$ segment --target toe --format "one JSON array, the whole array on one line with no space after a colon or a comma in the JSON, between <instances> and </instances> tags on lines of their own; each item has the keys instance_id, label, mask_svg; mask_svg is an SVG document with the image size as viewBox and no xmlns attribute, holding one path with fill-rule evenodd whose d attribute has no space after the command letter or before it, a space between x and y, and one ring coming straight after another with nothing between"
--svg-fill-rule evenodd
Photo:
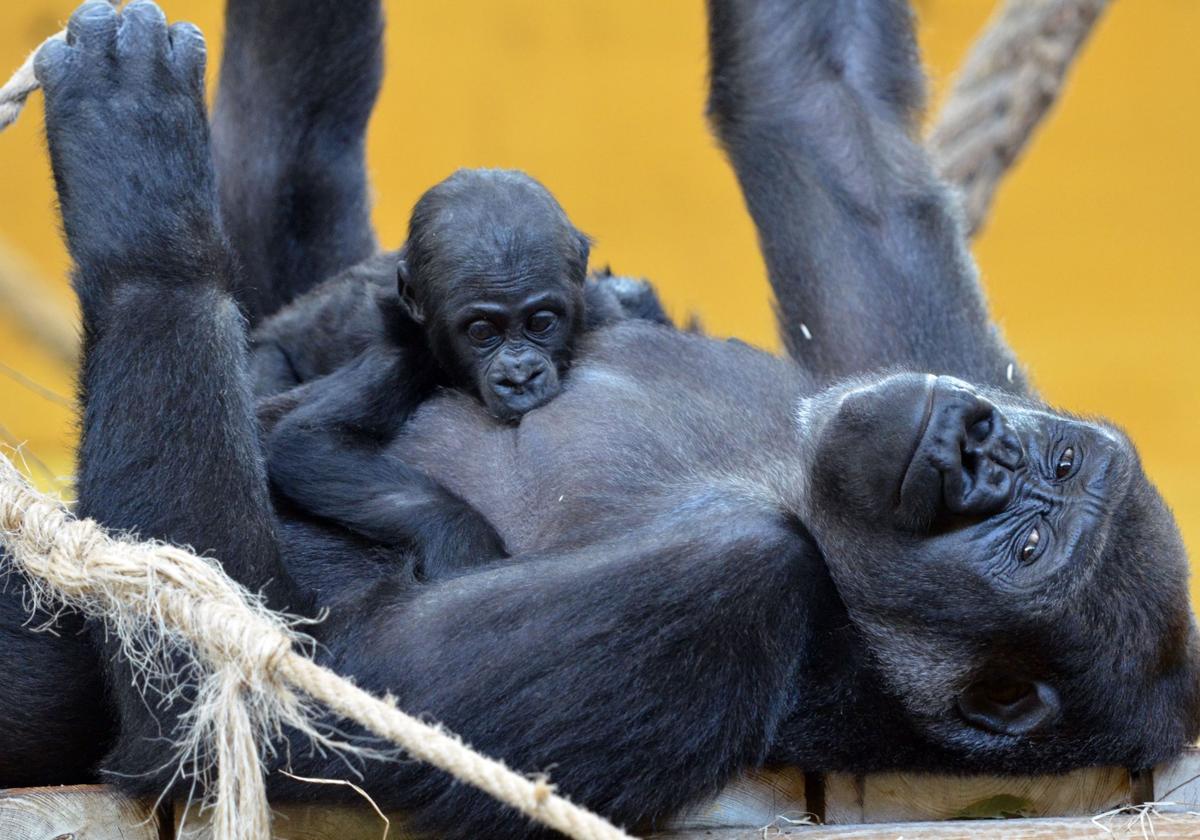
<instances>
[{"instance_id":1,"label":"toe","mask_svg":"<svg viewBox=\"0 0 1200 840\"><path fill-rule=\"evenodd\" d=\"M118 48L121 54L128 57L164 55L168 46L168 33L166 16L156 4L147 0L139 0L126 7L122 13L118 37Z\"/></svg>"},{"instance_id":2,"label":"toe","mask_svg":"<svg viewBox=\"0 0 1200 840\"><path fill-rule=\"evenodd\" d=\"M201 30L195 25L189 22L178 22L170 27L169 38L172 59L183 77L191 81L203 84L203 80L206 60L206 43Z\"/></svg>"},{"instance_id":3,"label":"toe","mask_svg":"<svg viewBox=\"0 0 1200 840\"><path fill-rule=\"evenodd\" d=\"M40 47L35 57L34 64L35 77L40 85L45 89L52 90L68 68L73 50L67 44L63 38L56 37L49 40Z\"/></svg>"},{"instance_id":4,"label":"toe","mask_svg":"<svg viewBox=\"0 0 1200 840\"><path fill-rule=\"evenodd\" d=\"M105 0L90 0L77 9L70 19L67 28L67 42L83 52L94 54L110 54L114 49L119 17L115 8Z\"/></svg>"}]
</instances>

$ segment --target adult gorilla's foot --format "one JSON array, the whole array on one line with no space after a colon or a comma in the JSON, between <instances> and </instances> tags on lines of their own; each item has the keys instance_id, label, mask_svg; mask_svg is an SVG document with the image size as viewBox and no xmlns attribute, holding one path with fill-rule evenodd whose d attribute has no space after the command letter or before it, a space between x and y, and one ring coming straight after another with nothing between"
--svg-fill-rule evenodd
<instances>
[{"instance_id":1,"label":"adult gorilla's foot","mask_svg":"<svg viewBox=\"0 0 1200 840\"><path fill-rule=\"evenodd\" d=\"M204 102L205 45L200 31L191 24L179 23L169 27L162 11L152 3L139 0L120 12L101 0L93 0L80 7L69 20L66 40L47 43L36 57L35 72L45 91L47 135L69 249L81 269L99 268L101 286L129 269L163 265L163 275L187 276L187 272L169 271L175 258L200 236L218 231ZM84 293L91 290L102 298L106 289L80 289L84 307L101 302Z\"/></svg>"}]
</instances>

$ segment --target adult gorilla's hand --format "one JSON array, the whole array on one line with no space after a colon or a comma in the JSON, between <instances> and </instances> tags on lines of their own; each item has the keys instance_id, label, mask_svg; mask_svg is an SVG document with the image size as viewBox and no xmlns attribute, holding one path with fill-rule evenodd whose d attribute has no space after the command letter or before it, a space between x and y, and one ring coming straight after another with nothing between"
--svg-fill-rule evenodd
<instances>
[{"instance_id":1,"label":"adult gorilla's hand","mask_svg":"<svg viewBox=\"0 0 1200 840\"><path fill-rule=\"evenodd\" d=\"M204 38L195 26L182 22L168 28L164 13L151 2L136 2L120 12L102 0L93 0L82 5L70 19L66 39L47 43L36 57L35 72L45 91L47 136L69 248L78 266L103 267L110 276L145 262L148 255L161 262L164 241L185 251L184 245L213 225L214 187L203 94L205 55ZM153 244L154 255L138 254Z\"/></svg>"}]
</instances>

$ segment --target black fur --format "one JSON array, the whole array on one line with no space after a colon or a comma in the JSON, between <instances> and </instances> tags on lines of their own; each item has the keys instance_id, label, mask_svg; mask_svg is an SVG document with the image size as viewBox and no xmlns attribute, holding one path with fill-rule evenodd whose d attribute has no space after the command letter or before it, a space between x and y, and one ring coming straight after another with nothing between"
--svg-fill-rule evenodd
<instances>
[{"instance_id":1,"label":"black fur","mask_svg":"<svg viewBox=\"0 0 1200 840\"><path fill-rule=\"evenodd\" d=\"M1186 595L1186 562L1175 525L1119 431L1050 410L1004 373L1012 358L987 317L953 208L911 135L920 91L908 11L898 0L711 0L712 115L756 219L795 361L633 320L595 330L582 341L568 390L517 426L498 424L471 398L450 392L425 402L388 450L486 515L515 556L499 564L420 585L386 572L360 537L300 522L269 503L239 319L231 299L237 270L220 230L192 54L162 47L161 26L139 31L147 5L128 6L113 61L116 13L95 2L72 18L75 44L44 49L37 66L46 88L48 135L87 333L79 506L102 522L207 550L277 607L331 606L330 620L315 628L325 662L372 691L393 691L404 709L444 721L473 744L526 772L549 768L565 793L628 826L646 830L720 787L744 766L789 763L811 770L927 769L1037 773L1107 762L1143 768L1176 753L1200 731L1200 653ZM362 784L381 806L403 808L442 837L529 837L535 829L483 795L415 762L364 764ZM122 731L102 766L132 790L161 788L159 731L177 710L153 709L127 689L115 693ZM305 776L344 777L338 760L293 748L293 770ZM343 794L271 775L275 796L314 799ZM262 61L305 69L287 39L271 38ZM280 126L303 134L322 122ZM117 660L114 685L129 685ZM220 176L252 180L249 168Z\"/></svg>"},{"instance_id":2,"label":"black fur","mask_svg":"<svg viewBox=\"0 0 1200 840\"><path fill-rule=\"evenodd\" d=\"M51 623L51 617L41 612L31 615L19 577L8 576L0 593L0 673L6 675L0 694L0 788L95 782L96 765L111 745L115 724L110 708L104 701L105 690L99 661L78 616L64 613ZM0 560L7 560L0 551Z\"/></svg>"}]
</instances>

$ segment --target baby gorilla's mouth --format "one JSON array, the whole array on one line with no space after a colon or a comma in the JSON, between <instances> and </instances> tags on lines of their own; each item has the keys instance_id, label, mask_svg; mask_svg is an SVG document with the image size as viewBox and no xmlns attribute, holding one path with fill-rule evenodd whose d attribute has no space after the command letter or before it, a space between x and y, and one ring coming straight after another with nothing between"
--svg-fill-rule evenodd
<instances>
[{"instance_id":1,"label":"baby gorilla's mouth","mask_svg":"<svg viewBox=\"0 0 1200 840\"><path fill-rule=\"evenodd\" d=\"M1024 458L1022 446L1000 410L964 383L948 377L938 377L930 391L924 419L919 429L916 446L900 485L898 513L903 524L918 530L929 527L941 514L976 517L993 515L1005 507L1012 493L1015 474Z\"/></svg>"}]
</instances>

